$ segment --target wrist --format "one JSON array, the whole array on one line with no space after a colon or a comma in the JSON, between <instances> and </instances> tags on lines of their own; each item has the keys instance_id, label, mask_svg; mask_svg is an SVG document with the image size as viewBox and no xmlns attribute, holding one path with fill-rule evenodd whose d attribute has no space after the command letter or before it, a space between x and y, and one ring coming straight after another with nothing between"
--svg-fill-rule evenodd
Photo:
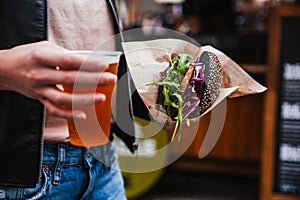
<instances>
[{"instance_id":1,"label":"wrist","mask_svg":"<svg viewBox=\"0 0 300 200\"><path fill-rule=\"evenodd\" d=\"M8 73L5 71L7 70L5 64L5 60L6 52L9 50L0 50L0 90L10 90L7 84L6 75L4 74Z\"/></svg>"}]
</instances>

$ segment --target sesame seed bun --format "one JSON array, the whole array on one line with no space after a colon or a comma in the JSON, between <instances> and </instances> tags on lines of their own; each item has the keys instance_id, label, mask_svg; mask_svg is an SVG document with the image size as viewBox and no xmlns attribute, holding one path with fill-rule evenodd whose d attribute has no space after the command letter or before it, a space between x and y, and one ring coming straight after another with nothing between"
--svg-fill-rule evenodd
<instances>
[{"instance_id":1,"label":"sesame seed bun","mask_svg":"<svg viewBox=\"0 0 300 200\"><path fill-rule=\"evenodd\" d=\"M205 68L204 73L208 78L205 80L203 92L201 96L200 109L200 114L204 113L215 101L219 95L222 84L223 70L222 65L219 60L217 56L210 52L206 51L201 54L200 58L200 62L204 64Z\"/></svg>"}]
</instances>

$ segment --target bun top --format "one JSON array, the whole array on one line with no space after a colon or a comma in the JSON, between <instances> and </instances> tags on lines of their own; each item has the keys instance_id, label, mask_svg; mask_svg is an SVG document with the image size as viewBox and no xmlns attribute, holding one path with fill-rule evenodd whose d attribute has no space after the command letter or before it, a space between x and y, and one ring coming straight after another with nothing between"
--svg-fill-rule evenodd
<instances>
[{"instance_id":1,"label":"bun top","mask_svg":"<svg viewBox=\"0 0 300 200\"><path fill-rule=\"evenodd\" d=\"M204 73L207 78L204 83L204 87L203 92L201 96L200 107L200 114L201 114L207 110L214 103L218 96L219 95L222 84L223 73L223 69L222 65L217 56L213 53L206 51L201 54L200 58L200 62L204 64L205 68Z\"/></svg>"}]
</instances>

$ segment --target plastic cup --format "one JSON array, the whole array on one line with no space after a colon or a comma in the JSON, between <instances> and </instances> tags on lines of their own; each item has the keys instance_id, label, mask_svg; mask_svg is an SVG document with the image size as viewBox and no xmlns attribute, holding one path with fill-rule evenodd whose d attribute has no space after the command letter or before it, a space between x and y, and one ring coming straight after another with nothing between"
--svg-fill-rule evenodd
<instances>
[{"instance_id":1,"label":"plastic cup","mask_svg":"<svg viewBox=\"0 0 300 200\"><path fill-rule=\"evenodd\" d=\"M110 85L106 86L98 86L96 82L94 86L77 86L76 83L72 86L63 86L65 92L83 93L90 92L98 92L102 93L106 95L106 101L94 105L84 106L78 106L74 105L66 109L79 109L85 112L87 117L86 119L79 119L75 118L67 120L69 135L70 139L70 143L77 146L95 146L102 145L106 144L109 140L110 129L112 112L112 98L115 84ZM89 59L98 61L106 65L105 72L109 72L117 75L118 65L121 53L116 51L72 51L69 53L74 53L84 55ZM78 74L78 78L80 78L80 71Z\"/></svg>"}]
</instances>

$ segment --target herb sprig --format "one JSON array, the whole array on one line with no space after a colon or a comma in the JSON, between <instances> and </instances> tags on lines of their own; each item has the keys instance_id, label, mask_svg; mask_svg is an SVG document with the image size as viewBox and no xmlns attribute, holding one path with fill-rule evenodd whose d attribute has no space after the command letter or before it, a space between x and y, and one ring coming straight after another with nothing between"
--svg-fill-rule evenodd
<instances>
[{"instance_id":1,"label":"herb sprig","mask_svg":"<svg viewBox=\"0 0 300 200\"><path fill-rule=\"evenodd\" d=\"M167 115L177 122L176 123L172 136L172 142L178 132L180 134L178 140L180 140L180 138L183 126L183 110L184 102L182 92L180 88L181 83L184 76L186 72L189 67L193 62L192 58L189 54L185 53L179 53L175 57L171 59L170 65L166 71L166 77L162 81L152 83L154 84L162 86L162 93L164 97L164 101L163 105L166 107Z\"/></svg>"}]
</instances>

